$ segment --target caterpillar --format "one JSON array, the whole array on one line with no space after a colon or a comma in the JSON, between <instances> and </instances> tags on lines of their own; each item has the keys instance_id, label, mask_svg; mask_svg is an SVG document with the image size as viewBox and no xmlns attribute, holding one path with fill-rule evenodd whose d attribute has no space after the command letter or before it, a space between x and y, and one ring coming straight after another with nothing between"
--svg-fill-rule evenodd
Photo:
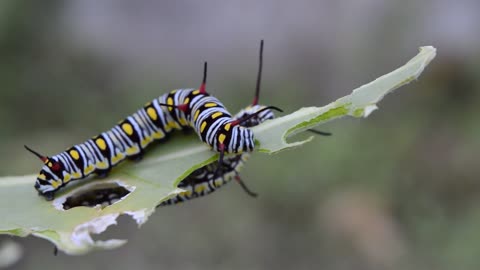
<instances>
[{"instance_id":1,"label":"caterpillar","mask_svg":"<svg viewBox=\"0 0 480 270\"><path fill-rule=\"evenodd\" d=\"M266 110L274 109L280 111L278 107L270 106L266 107L242 119L233 119L222 103L218 99L206 93L206 85L207 63L205 63L202 85L197 89L176 89L155 99L147 104L132 115L121 121L111 129L92 138L83 143L70 147L65 151L50 157L42 155L27 146L24 147L39 158L44 164L38 175L34 186L40 195L47 200L53 200L55 193L71 181L85 178L93 174L104 178L113 167L128 158L135 160L141 159L147 146L153 142L166 139L169 134L176 130L191 128L196 132L201 140L219 154L217 176L222 168L225 154L236 154L254 151L254 135L251 130L241 125ZM263 51L263 39L259 50Z\"/></svg>"},{"instance_id":2,"label":"caterpillar","mask_svg":"<svg viewBox=\"0 0 480 270\"><path fill-rule=\"evenodd\" d=\"M222 170L222 175L214 175L217 171L217 163L212 163L204 166L198 169L193 172L180 182L179 187L185 190L185 192L163 202L156 207L174 204L209 194L227 183L231 180L235 178L249 195L256 197L255 193L249 190L238 174L240 169L248 158L249 154L244 153L224 158ZM97 205L107 206L113 204L126 194L124 190L117 188L107 188L103 189L97 189L85 196L73 197L69 197L64 204L64 209L67 210L73 207L80 206L86 206L93 207ZM266 110L253 119L241 125L247 127L253 127L269 119L275 118L272 110ZM246 107L234 116L235 119L240 119L254 113L266 106L258 105Z\"/></svg>"},{"instance_id":3,"label":"caterpillar","mask_svg":"<svg viewBox=\"0 0 480 270\"><path fill-rule=\"evenodd\" d=\"M236 180L247 194L253 197L257 197L257 194L249 189L240 177L239 172L249 157L249 153L242 153L231 157L225 158L221 170L222 174L218 175L219 168L217 163L212 163L204 166L194 171L179 183L177 186L185 191L160 203L157 207L173 205L210 194L231 181L232 179ZM267 120L275 118L273 111L268 109L241 125L245 127L252 127L260 124ZM259 110L265 108L265 106L259 105L252 105L242 110L233 117L237 119L247 118ZM308 131L321 136L330 136L332 133L309 129Z\"/></svg>"},{"instance_id":4,"label":"caterpillar","mask_svg":"<svg viewBox=\"0 0 480 270\"><path fill-rule=\"evenodd\" d=\"M167 206L176 204L196 198L202 197L211 193L228 183L234 178L247 194L253 197L258 195L249 189L240 177L239 172L249 157L249 153L242 153L224 159L222 164L212 163L202 167L194 171L179 183L178 187L184 190L184 191L160 203L157 207ZM274 112L268 107L264 105L258 105L259 98L263 57L263 43L261 43L259 59L259 68L257 76L256 89L253 103L240 111L233 117L235 121L240 121L242 126L248 128L256 126L270 119L275 118ZM326 136L330 136L332 133L309 129L308 131L318 135ZM221 174L218 173L220 170Z\"/></svg>"},{"instance_id":5,"label":"caterpillar","mask_svg":"<svg viewBox=\"0 0 480 270\"><path fill-rule=\"evenodd\" d=\"M217 163L212 163L204 166L198 169L193 172L179 183L178 187L184 189L185 191L160 203L157 207L171 205L179 203L209 194L215 191L229 182L234 179L239 183L246 193L253 197L257 197L257 194L251 191L240 178L239 171L250 155L246 153L242 153L231 157L225 158L221 166L220 170L222 174L218 175L219 168ZM243 122L242 126L247 127L252 127L275 117L273 111L269 109L263 110L267 106L253 104L242 110L234 116L235 120L249 118L248 121ZM251 115L255 115L259 110L263 111L254 117L250 118ZM254 102L258 101L258 91L257 93Z\"/></svg>"}]
</instances>

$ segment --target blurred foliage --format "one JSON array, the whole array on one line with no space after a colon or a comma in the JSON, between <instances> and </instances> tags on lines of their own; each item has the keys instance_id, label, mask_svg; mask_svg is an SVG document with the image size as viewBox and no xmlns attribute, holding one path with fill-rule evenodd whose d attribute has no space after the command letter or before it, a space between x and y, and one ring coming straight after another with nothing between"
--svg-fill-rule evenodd
<instances>
[{"instance_id":1,"label":"blurred foliage","mask_svg":"<svg viewBox=\"0 0 480 270\"><path fill-rule=\"evenodd\" d=\"M409 85L409 89L381 104L385 109L362 121L343 121L327 126L334 136L330 138L318 138L307 147L274 156L254 155L244 170L243 178L261 196L253 201L233 183L204 199L158 211L140 232L128 217L108 233L129 237L130 243L122 249L80 257L51 257L52 247L40 239L16 239L24 246L25 256L14 268L34 269L48 264L49 268L90 268L145 269L150 268L267 269L311 269L313 265L327 269L478 269L480 210L480 167L480 121L480 63L479 56L453 50L445 50L429 32L406 33L402 25L423 20L402 15L412 10L402 3L402 13L376 18L376 28L368 29L370 39L349 40L322 34L322 40L333 40L340 49L332 52L319 44L307 44L308 40L296 39L289 50L298 49L283 61L283 69L275 65L274 52L268 51L271 42L267 39L267 53L262 101L290 111L302 106L326 103L403 62L421 45L437 45L439 49L436 61L417 83ZM15 1L11 0L0 3L0 122L1 175L34 173L40 165L21 148L25 142L48 154L54 153L106 129L145 102L171 88L192 86L199 74L184 76L200 69L201 63L194 62L195 67L167 62L157 63L162 72L153 69L154 76L140 72L127 76L124 72L126 62L92 47L77 45L60 29L63 1ZM211 80L216 89L226 89L215 93L234 112L249 101L253 83L252 65L230 67L223 64L218 69L238 74ZM372 54L384 50L383 39L393 47L380 59L366 65ZM342 51L358 45L360 49L349 52L351 57L342 58ZM169 69L186 70L180 75L164 72ZM380 28L381 22L393 27L387 31ZM400 36L396 36L395 27L403 29ZM167 53L180 55L183 48ZM327 11L340 7L324 5Z\"/></svg>"}]
</instances>

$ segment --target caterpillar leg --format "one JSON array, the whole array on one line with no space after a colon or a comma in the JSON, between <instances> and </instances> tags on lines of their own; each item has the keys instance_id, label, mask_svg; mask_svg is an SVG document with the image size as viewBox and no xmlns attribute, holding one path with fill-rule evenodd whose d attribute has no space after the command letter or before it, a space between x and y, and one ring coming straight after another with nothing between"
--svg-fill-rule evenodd
<instances>
[{"instance_id":1,"label":"caterpillar leg","mask_svg":"<svg viewBox=\"0 0 480 270\"><path fill-rule=\"evenodd\" d=\"M219 177L221 174L223 179L223 174L222 176L223 170L223 162L225 149L225 145L223 143L221 144L220 144L218 148L219 152L219 158L218 163L216 171L215 169L214 178L215 178Z\"/></svg>"},{"instance_id":2,"label":"caterpillar leg","mask_svg":"<svg viewBox=\"0 0 480 270\"><path fill-rule=\"evenodd\" d=\"M249 196L254 197L254 198L258 196L258 194L250 190L242 180L238 174L235 177L235 179L240 185L243 189Z\"/></svg>"},{"instance_id":3,"label":"caterpillar leg","mask_svg":"<svg viewBox=\"0 0 480 270\"><path fill-rule=\"evenodd\" d=\"M128 155L128 159L132 161L137 162L143 159L143 153L140 153L135 155L129 156Z\"/></svg>"},{"instance_id":4,"label":"caterpillar leg","mask_svg":"<svg viewBox=\"0 0 480 270\"><path fill-rule=\"evenodd\" d=\"M44 198L48 201L52 201L54 198L54 191L49 191L44 193L40 193L38 194L44 196Z\"/></svg>"},{"instance_id":5,"label":"caterpillar leg","mask_svg":"<svg viewBox=\"0 0 480 270\"><path fill-rule=\"evenodd\" d=\"M110 169L98 170L98 168L95 172L95 175L96 173L97 177L102 178L106 178L108 175L110 171Z\"/></svg>"},{"instance_id":6,"label":"caterpillar leg","mask_svg":"<svg viewBox=\"0 0 480 270\"><path fill-rule=\"evenodd\" d=\"M223 162L225 149L225 145L224 144L220 144L218 148L219 150L219 158L217 168L214 174L215 179L216 178L220 176L221 176L223 180ZM250 190L242 180L238 174L235 176L235 180L237 181L247 194L253 197L257 197L259 195L258 194Z\"/></svg>"}]
</instances>

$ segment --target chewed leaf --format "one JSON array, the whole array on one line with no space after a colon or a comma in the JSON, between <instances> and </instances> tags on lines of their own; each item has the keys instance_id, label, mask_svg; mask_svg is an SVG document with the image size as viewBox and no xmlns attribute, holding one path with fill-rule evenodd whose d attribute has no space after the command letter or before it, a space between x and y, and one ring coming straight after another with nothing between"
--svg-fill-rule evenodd
<instances>
[{"instance_id":1,"label":"chewed leaf","mask_svg":"<svg viewBox=\"0 0 480 270\"><path fill-rule=\"evenodd\" d=\"M436 55L436 49L430 46L420 47L420 53L403 66L387 74L382 76L371 82L356 89L349 95L341 98L323 107L315 107L303 108L286 116L271 120L263 124L253 128L260 145L259 151L269 153L274 153L292 147L298 146L310 140L302 141L291 143L286 143L286 138L308 129L337 118L349 115L355 117L366 117L379 107L375 106L385 95L402 86L418 78L424 69L428 64ZM280 134L284 136L277 136Z\"/></svg>"},{"instance_id":2,"label":"chewed leaf","mask_svg":"<svg viewBox=\"0 0 480 270\"><path fill-rule=\"evenodd\" d=\"M113 173L106 179L90 179L73 182L57 193L55 200L48 202L42 197L38 196L33 186L36 175L0 178L0 214L2 218L0 222L0 233L21 236L34 235L51 241L61 250L69 254L82 254L94 249L111 249L122 245L127 241L114 239L105 241L94 241L90 235L102 233L111 225L115 225L119 215L129 215L140 225L146 222L160 202L183 191L176 188L176 184L187 175L197 168L212 161L214 155L205 145L198 143L198 139L195 135L185 136L180 134L161 147L155 147L147 154L142 162L136 163L127 161L122 165L115 168ZM95 191L100 191L107 188L111 190L119 190L119 195L114 204L107 206L100 204L94 207L75 207L75 199L84 196L95 196Z\"/></svg>"},{"instance_id":3,"label":"chewed leaf","mask_svg":"<svg viewBox=\"0 0 480 270\"><path fill-rule=\"evenodd\" d=\"M115 223L119 215L130 215L139 225L146 222L159 203L181 192L176 186L179 182L196 169L217 159L217 155L199 141L197 136L176 134L169 142L151 147L141 162L137 163L127 161L114 169L107 179L89 179L73 182L56 194L55 200L48 202L36 194L33 186L36 175L0 178L0 233L21 236L33 235L49 240L61 250L69 254L82 254L95 249L106 249L118 247L127 241L115 239L103 241L94 241L90 235L101 233ZM436 50L432 47L422 47L419 54L402 67L355 90L351 94L323 107L315 107L303 108L291 114L272 120L253 128L258 144L257 148L260 152L273 153L289 148L302 145L312 139L288 143L285 138L335 119L348 115L356 117L366 117L377 108L377 103L387 94L395 89L416 79L435 56ZM111 205L99 203L93 207L82 206L83 198L94 198L104 196L104 190L110 190L108 194Z\"/></svg>"}]
</instances>

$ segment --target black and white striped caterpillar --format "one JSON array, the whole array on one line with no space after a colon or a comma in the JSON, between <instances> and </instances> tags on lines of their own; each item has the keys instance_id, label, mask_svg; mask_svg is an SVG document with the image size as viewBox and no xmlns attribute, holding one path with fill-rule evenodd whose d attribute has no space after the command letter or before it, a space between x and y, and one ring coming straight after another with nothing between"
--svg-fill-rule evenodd
<instances>
[{"instance_id":1,"label":"black and white striped caterpillar","mask_svg":"<svg viewBox=\"0 0 480 270\"><path fill-rule=\"evenodd\" d=\"M233 119L220 101L206 92L206 62L205 64L203 81L199 89L180 89L174 90L155 99L108 131L102 133L81 144L76 145L59 154L50 157L42 155L25 146L30 151L42 160L44 164L36 180L35 187L39 193L48 200L52 200L56 191L73 180L82 179L92 174L106 176L113 167L127 158L132 159L140 159L144 152L145 148L155 140L164 140L172 131L192 128L197 133L200 139L221 155L218 164L219 171L223 166L224 154L236 154L253 151L254 145L254 135L251 130L241 125L266 110L274 109L282 111L274 106L266 107L243 119ZM261 71L261 62L257 82L257 89L259 84ZM258 88L254 104L256 105L258 98ZM262 58L263 42L262 40L260 58Z\"/></svg>"},{"instance_id":2,"label":"black and white striped caterpillar","mask_svg":"<svg viewBox=\"0 0 480 270\"><path fill-rule=\"evenodd\" d=\"M249 157L249 153L244 153L224 158L221 170L222 174L217 174L220 165L217 163L212 163L198 169L193 172L179 183L178 187L185 191L160 203L158 207L176 204L196 198L204 196L215 191L229 182L234 178L250 196L257 197L256 193L253 192L244 184L239 175L239 171ZM275 117L274 112L266 107L266 106L254 104L243 109L233 117L237 120L249 118L249 120L243 122L242 126L247 127L252 127ZM250 115L253 115L261 110L263 111L250 119ZM257 97L254 101L258 101Z\"/></svg>"},{"instance_id":3,"label":"black and white striped caterpillar","mask_svg":"<svg viewBox=\"0 0 480 270\"><path fill-rule=\"evenodd\" d=\"M223 164L220 170L223 174L217 174L220 165L216 163L209 164L196 170L179 183L178 187L184 190L184 191L160 203L157 207L172 205L184 202L196 198L202 197L211 193L217 190L234 179L238 182L247 194L253 197L258 195L249 189L240 177L239 172L250 156L247 152L233 156L224 158ZM275 117L272 110L266 109L254 117L251 118L247 121L243 122L242 126L247 127L253 127ZM250 105L235 115L233 119L244 119L267 107L263 105ZM310 129L309 131L321 136L330 136L331 133Z\"/></svg>"}]
</instances>

